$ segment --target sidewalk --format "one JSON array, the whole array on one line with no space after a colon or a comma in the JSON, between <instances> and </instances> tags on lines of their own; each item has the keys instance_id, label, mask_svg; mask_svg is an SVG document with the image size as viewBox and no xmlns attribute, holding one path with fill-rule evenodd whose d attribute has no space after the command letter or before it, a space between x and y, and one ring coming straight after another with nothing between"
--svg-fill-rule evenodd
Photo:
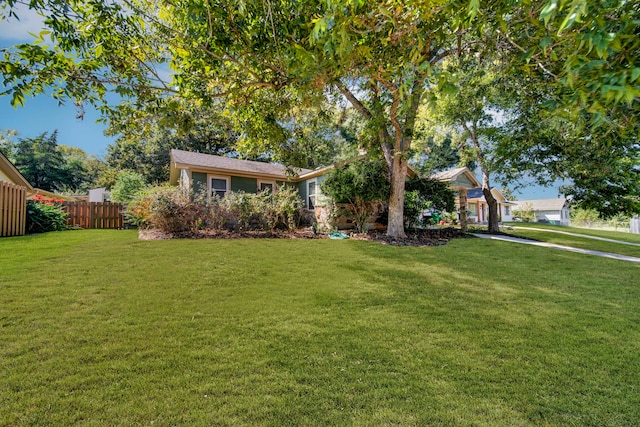
<instances>
[{"instance_id":1,"label":"sidewalk","mask_svg":"<svg viewBox=\"0 0 640 427\"><path fill-rule=\"evenodd\" d=\"M585 238L602 241L627 245L636 246L640 247L640 243L635 243L617 240L588 235L558 230L554 230L541 228L528 227L508 226L513 229L530 230L548 232L567 235L577 237Z\"/></svg>"},{"instance_id":2,"label":"sidewalk","mask_svg":"<svg viewBox=\"0 0 640 427\"><path fill-rule=\"evenodd\" d=\"M573 252L609 258L631 262L640 263L640 258L599 251L577 248L566 246L543 242L536 241L508 236L481 234L473 234L475 237L487 239L498 240L516 243L526 244L556 249Z\"/></svg>"}]
</instances>

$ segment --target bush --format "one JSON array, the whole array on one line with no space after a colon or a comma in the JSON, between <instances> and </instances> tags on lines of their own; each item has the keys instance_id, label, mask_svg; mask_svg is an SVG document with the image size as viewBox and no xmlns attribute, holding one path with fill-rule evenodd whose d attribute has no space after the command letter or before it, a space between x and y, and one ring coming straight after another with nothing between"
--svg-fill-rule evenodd
<instances>
[{"instance_id":1,"label":"bush","mask_svg":"<svg viewBox=\"0 0 640 427\"><path fill-rule=\"evenodd\" d=\"M178 187L166 186L161 186L147 190L132 199L125 214L130 222L141 227L153 227L167 233L176 233L199 229L205 226L209 217L209 211L206 199L194 196L193 194Z\"/></svg>"},{"instance_id":2,"label":"bush","mask_svg":"<svg viewBox=\"0 0 640 427\"><path fill-rule=\"evenodd\" d=\"M258 194L238 192L232 192L221 198L215 196L210 198L205 194L197 194L174 187L156 187L141 193L131 201L125 213L128 221L138 226L157 228L168 233L176 233L206 228L240 231L249 230L271 230L282 229L291 230L296 227L301 215L302 202L294 188L284 188L275 194L264 192Z\"/></svg>"},{"instance_id":3,"label":"bush","mask_svg":"<svg viewBox=\"0 0 640 427\"><path fill-rule=\"evenodd\" d=\"M381 200L388 200L390 192L390 185L387 178L388 174L387 168L383 161L379 160L362 159L330 171L321 186L322 193L330 197L334 203L343 205L338 213L353 221L357 232L364 232L367 219L371 217L375 211L376 203Z\"/></svg>"},{"instance_id":4,"label":"bush","mask_svg":"<svg viewBox=\"0 0 640 427\"><path fill-rule=\"evenodd\" d=\"M423 211L432 209L438 212L446 211L455 211L455 196L453 192L447 184L438 180L427 178L417 178L406 182L405 186L404 217L405 227L409 229L415 229L421 222L421 215ZM438 213L436 222L440 221L441 215Z\"/></svg>"},{"instance_id":5,"label":"bush","mask_svg":"<svg viewBox=\"0 0 640 427\"><path fill-rule=\"evenodd\" d=\"M525 222L532 222L535 220L536 216L531 203L525 203L517 209L513 209L513 219Z\"/></svg>"},{"instance_id":6,"label":"bush","mask_svg":"<svg viewBox=\"0 0 640 427\"><path fill-rule=\"evenodd\" d=\"M116 179L116 182L111 190L111 201L118 202L127 205L133 201L139 193L143 191L146 185L144 178L141 174L134 172L124 171L119 173Z\"/></svg>"},{"instance_id":7,"label":"bush","mask_svg":"<svg viewBox=\"0 0 640 427\"><path fill-rule=\"evenodd\" d=\"M44 197L40 195L36 195L33 200L27 200L26 233L37 233L53 231L61 231L67 229L66 223L67 217L66 211L61 204L63 200L52 199Z\"/></svg>"},{"instance_id":8,"label":"bush","mask_svg":"<svg viewBox=\"0 0 640 427\"><path fill-rule=\"evenodd\" d=\"M291 230L296 227L301 216L301 211L303 204L295 189L283 187L280 191L273 193L266 191L257 194L251 193L235 192L228 194L223 198L212 199L210 220L213 228L224 228L237 231L248 230L271 230L282 229Z\"/></svg>"}]
</instances>

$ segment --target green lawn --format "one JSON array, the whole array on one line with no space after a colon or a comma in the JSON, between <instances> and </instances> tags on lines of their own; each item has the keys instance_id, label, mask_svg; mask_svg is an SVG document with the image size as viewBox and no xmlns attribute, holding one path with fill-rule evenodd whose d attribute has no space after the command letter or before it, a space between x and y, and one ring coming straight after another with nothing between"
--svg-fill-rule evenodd
<instances>
[{"instance_id":1,"label":"green lawn","mask_svg":"<svg viewBox=\"0 0 640 427\"><path fill-rule=\"evenodd\" d=\"M608 252L637 257L640 257L640 246L627 245L556 233L544 231L532 230L528 228L537 228L545 230L575 233L584 235L616 240L638 244L640 245L640 235L631 233L588 229L573 227L558 226L543 224L532 224L512 223L503 230L513 235L536 239L540 241L586 249ZM514 229L508 229L509 226L514 226Z\"/></svg>"},{"instance_id":2,"label":"green lawn","mask_svg":"<svg viewBox=\"0 0 640 427\"><path fill-rule=\"evenodd\" d=\"M0 239L0 426L64 425L329 426L427 425L510 426L636 426L640 413L640 266L631 263L484 239L462 239L437 248L401 248L360 241L306 240L204 240L138 241L135 232L94 230Z\"/></svg>"}]
</instances>

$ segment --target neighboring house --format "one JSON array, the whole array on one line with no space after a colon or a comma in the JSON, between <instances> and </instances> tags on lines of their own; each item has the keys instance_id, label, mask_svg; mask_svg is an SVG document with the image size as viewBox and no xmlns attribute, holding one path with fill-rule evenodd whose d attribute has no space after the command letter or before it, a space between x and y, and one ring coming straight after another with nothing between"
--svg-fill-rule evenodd
<instances>
[{"instance_id":1,"label":"neighboring house","mask_svg":"<svg viewBox=\"0 0 640 427\"><path fill-rule=\"evenodd\" d=\"M26 220L26 199L27 191L33 190L32 186L13 164L0 151L0 236L17 236L25 234Z\"/></svg>"},{"instance_id":2,"label":"neighboring house","mask_svg":"<svg viewBox=\"0 0 640 427\"><path fill-rule=\"evenodd\" d=\"M0 181L6 182L26 188L28 190L33 190L32 186L13 164L7 159L1 151L0 153Z\"/></svg>"},{"instance_id":3,"label":"neighboring house","mask_svg":"<svg viewBox=\"0 0 640 427\"><path fill-rule=\"evenodd\" d=\"M91 203L101 203L110 201L110 192L105 189L107 188L96 188L88 190L88 201Z\"/></svg>"},{"instance_id":4,"label":"neighboring house","mask_svg":"<svg viewBox=\"0 0 640 427\"><path fill-rule=\"evenodd\" d=\"M470 222L484 223L488 222L489 211L489 207L484 195L480 186L469 190L467 190L467 199L469 214L469 218ZM516 206L515 202L507 201L503 194L495 187L491 187L491 193L498 203L498 209L499 221L512 221L512 209Z\"/></svg>"},{"instance_id":5,"label":"neighboring house","mask_svg":"<svg viewBox=\"0 0 640 427\"><path fill-rule=\"evenodd\" d=\"M469 208L467 200L467 191L480 185L472 172L467 167L461 167L459 168L451 169L435 173L430 176L430 178L439 180L448 183L451 188L457 195L455 198L455 203L461 225L465 231L466 230L466 226L469 221L467 214Z\"/></svg>"},{"instance_id":6,"label":"neighboring house","mask_svg":"<svg viewBox=\"0 0 640 427\"><path fill-rule=\"evenodd\" d=\"M448 183L453 190L459 192L463 191L465 192L470 189L480 186L480 184L471 171L466 167L462 167L458 168L452 169L434 173L429 177Z\"/></svg>"},{"instance_id":7,"label":"neighboring house","mask_svg":"<svg viewBox=\"0 0 640 427\"><path fill-rule=\"evenodd\" d=\"M516 206L514 206L514 210L533 210L537 222L546 222L558 225L570 226L570 211L566 198L555 198L553 199L546 199L530 200L516 201Z\"/></svg>"}]
</instances>

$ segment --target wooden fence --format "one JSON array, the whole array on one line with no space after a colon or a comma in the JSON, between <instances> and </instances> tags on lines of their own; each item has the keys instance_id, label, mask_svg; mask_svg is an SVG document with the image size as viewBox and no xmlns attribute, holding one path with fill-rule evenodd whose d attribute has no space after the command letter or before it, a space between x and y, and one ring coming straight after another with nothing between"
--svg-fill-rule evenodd
<instances>
[{"instance_id":1,"label":"wooden fence","mask_svg":"<svg viewBox=\"0 0 640 427\"><path fill-rule=\"evenodd\" d=\"M25 234L26 218L26 188L4 181L0 181L0 237L19 236Z\"/></svg>"},{"instance_id":2,"label":"wooden fence","mask_svg":"<svg viewBox=\"0 0 640 427\"><path fill-rule=\"evenodd\" d=\"M122 212L124 208L122 204L106 202L105 203L91 202L62 202L67 211L67 225L72 226L77 226L87 229L119 229L124 228L124 218Z\"/></svg>"}]
</instances>

